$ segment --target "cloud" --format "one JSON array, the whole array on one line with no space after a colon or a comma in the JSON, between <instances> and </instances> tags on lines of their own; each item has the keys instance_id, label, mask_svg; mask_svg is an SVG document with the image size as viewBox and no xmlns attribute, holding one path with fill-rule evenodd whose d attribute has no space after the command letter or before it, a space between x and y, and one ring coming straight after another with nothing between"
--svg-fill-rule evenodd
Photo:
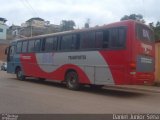
<instances>
[{"instance_id":1,"label":"cloud","mask_svg":"<svg viewBox=\"0 0 160 120\"><path fill-rule=\"evenodd\" d=\"M71 19L75 21L77 25L78 26L82 27L84 24L87 18L91 18L91 25L93 26L97 25L101 25L117 21L119 21L121 17L127 14L128 15L133 13L138 14L142 14L147 22L155 22L159 20L160 20L160 15L157 13L160 13L159 4L160 6L160 1L156 0L133 0L135 1L127 0L46 0L14 0L9 0L5 1L1 1L1 9L0 13L1 17L6 17L4 18L8 19L8 24L19 24L19 25L32 17L36 17L38 16L46 20L52 21L50 22L52 23L59 24L62 19Z\"/></svg>"}]
</instances>

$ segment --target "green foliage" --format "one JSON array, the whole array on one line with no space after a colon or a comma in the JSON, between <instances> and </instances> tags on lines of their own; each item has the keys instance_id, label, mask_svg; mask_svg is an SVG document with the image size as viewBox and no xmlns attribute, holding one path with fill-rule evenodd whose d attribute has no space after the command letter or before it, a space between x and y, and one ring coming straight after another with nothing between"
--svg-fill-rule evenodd
<instances>
[{"instance_id":1,"label":"green foliage","mask_svg":"<svg viewBox=\"0 0 160 120\"><path fill-rule=\"evenodd\" d=\"M121 21L126 20L130 20L128 19L135 20L136 20L140 22L145 23L145 22L142 15L140 14L133 14L129 15L124 15L121 19Z\"/></svg>"},{"instance_id":2,"label":"green foliage","mask_svg":"<svg viewBox=\"0 0 160 120\"><path fill-rule=\"evenodd\" d=\"M156 41L160 41L160 23L159 20L156 24L155 28L154 29L155 35L155 39Z\"/></svg>"},{"instance_id":3,"label":"green foliage","mask_svg":"<svg viewBox=\"0 0 160 120\"><path fill-rule=\"evenodd\" d=\"M72 20L67 20L69 21L66 20L62 20L61 23L61 30L64 31L73 30L76 25L74 21Z\"/></svg>"},{"instance_id":4,"label":"green foliage","mask_svg":"<svg viewBox=\"0 0 160 120\"><path fill-rule=\"evenodd\" d=\"M160 22L158 21L154 27L154 23L152 22L153 23L149 23L149 27L153 29L154 31L155 40L156 42L160 42Z\"/></svg>"},{"instance_id":5,"label":"green foliage","mask_svg":"<svg viewBox=\"0 0 160 120\"><path fill-rule=\"evenodd\" d=\"M149 27L154 30L155 41L158 42L160 42L160 21L156 21L158 22L154 25L154 23L153 22L149 23ZM145 23L145 20L144 20L142 15L140 14L132 14L130 15L124 15L121 19L121 21L126 20L130 20L128 19L135 20L136 20L140 22Z\"/></svg>"}]
</instances>

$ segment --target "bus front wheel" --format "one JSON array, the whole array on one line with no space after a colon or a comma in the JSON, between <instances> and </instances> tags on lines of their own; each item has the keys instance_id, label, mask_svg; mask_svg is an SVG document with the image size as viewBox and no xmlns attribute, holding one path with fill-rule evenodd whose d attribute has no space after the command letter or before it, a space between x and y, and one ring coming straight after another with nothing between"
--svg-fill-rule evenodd
<instances>
[{"instance_id":1,"label":"bus front wheel","mask_svg":"<svg viewBox=\"0 0 160 120\"><path fill-rule=\"evenodd\" d=\"M25 76L22 71L21 68L17 68L16 71L16 75L18 80L25 80Z\"/></svg>"},{"instance_id":2,"label":"bus front wheel","mask_svg":"<svg viewBox=\"0 0 160 120\"><path fill-rule=\"evenodd\" d=\"M66 83L68 88L72 90L78 90L80 87L78 76L78 74L76 72L72 71L71 71L67 73L66 76Z\"/></svg>"}]
</instances>

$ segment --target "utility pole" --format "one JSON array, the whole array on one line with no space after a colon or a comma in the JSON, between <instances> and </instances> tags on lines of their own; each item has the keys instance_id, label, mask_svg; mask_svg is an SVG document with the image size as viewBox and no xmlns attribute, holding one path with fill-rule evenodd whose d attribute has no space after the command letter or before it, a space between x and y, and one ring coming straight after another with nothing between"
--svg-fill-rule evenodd
<instances>
[{"instance_id":1,"label":"utility pole","mask_svg":"<svg viewBox=\"0 0 160 120\"><path fill-rule=\"evenodd\" d=\"M85 28L89 28L90 26L90 21L89 17L86 21L84 28L85 26Z\"/></svg>"},{"instance_id":2,"label":"utility pole","mask_svg":"<svg viewBox=\"0 0 160 120\"><path fill-rule=\"evenodd\" d=\"M31 24L31 37L33 36L32 33L33 30L32 29L33 29Z\"/></svg>"}]
</instances>

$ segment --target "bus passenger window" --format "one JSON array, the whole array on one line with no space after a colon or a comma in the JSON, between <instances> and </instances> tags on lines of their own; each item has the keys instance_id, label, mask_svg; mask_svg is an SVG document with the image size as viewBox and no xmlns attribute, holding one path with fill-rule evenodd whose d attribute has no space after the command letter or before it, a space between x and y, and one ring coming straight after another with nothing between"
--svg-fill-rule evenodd
<instances>
[{"instance_id":1,"label":"bus passenger window","mask_svg":"<svg viewBox=\"0 0 160 120\"><path fill-rule=\"evenodd\" d=\"M72 35L64 35L66 36L62 36L61 41L61 50L73 50L73 46L74 48L73 44Z\"/></svg>"},{"instance_id":2,"label":"bus passenger window","mask_svg":"<svg viewBox=\"0 0 160 120\"><path fill-rule=\"evenodd\" d=\"M57 49L57 37L49 37L51 38L46 38L45 40L44 51L48 51L49 52Z\"/></svg>"},{"instance_id":3,"label":"bus passenger window","mask_svg":"<svg viewBox=\"0 0 160 120\"><path fill-rule=\"evenodd\" d=\"M34 50L35 52L39 52L40 50L41 44L41 40L36 40L35 42L35 46Z\"/></svg>"},{"instance_id":4,"label":"bus passenger window","mask_svg":"<svg viewBox=\"0 0 160 120\"><path fill-rule=\"evenodd\" d=\"M103 33L103 48L108 48L109 44L109 31L107 30L106 29Z\"/></svg>"},{"instance_id":5,"label":"bus passenger window","mask_svg":"<svg viewBox=\"0 0 160 120\"><path fill-rule=\"evenodd\" d=\"M110 29L110 37L109 35L110 39L110 43L111 47L118 47L118 29L114 28L115 29Z\"/></svg>"},{"instance_id":6,"label":"bus passenger window","mask_svg":"<svg viewBox=\"0 0 160 120\"><path fill-rule=\"evenodd\" d=\"M53 49L54 51L57 50L57 37L53 37Z\"/></svg>"},{"instance_id":7,"label":"bus passenger window","mask_svg":"<svg viewBox=\"0 0 160 120\"><path fill-rule=\"evenodd\" d=\"M19 53L21 52L22 48L22 42L18 42L17 45L16 52Z\"/></svg>"},{"instance_id":8,"label":"bus passenger window","mask_svg":"<svg viewBox=\"0 0 160 120\"><path fill-rule=\"evenodd\" d=\"M78 34L74 35L73 34L72 45L73 46L71 46L73 50L78 50L80 45L80 35Z\"/></svg>"},{"instance_id":9,"label":"bus passenger window","mask_svg":"<svg viewBox=\"0 0 160 120\"><path fill-rule=\"evenodd\" d=\"M30 42L29 40L28 47L28 52L31 52L29 53L34 52L34 42L36 41L32 40Z\"/></svg>"},{"instance_id":10,"label":"bus passenger window","mask_svg":"<svg viewBox=\"0 0 160 120\"><path fill-rule=\"evenodd\" d=\"M121 48L125 47L126 35L126 29L124 28L119 27L121 28L116 28L110 29L110 47L113 48Z\"/></svg>"},{"instance_id":11,"label":"bus passenger window","mask_svg":"<svg viewBox=\"0 0 160 120\"><path fill-rule=\"evenodd\" d=\"M14 55L15 51L15 46L11 46L10 48L9 55L12 56Z\"/></svg>"},{"instance_id":12,"label":"bus passenger window","mask_svg":"<svg viewBox=\"0 0 160 120\"><path fill-rule=\"evenodd\" d=\"M44 51L52 51L53 49L53 39L51 38L46 38L45 41Z\"/></svg>"},{"instance_id":13,"label":"bus passenger window","mask_svg":"<svg viewBox=\"0 0 160 120\"><path fill-rule=\"evenodd\" d=\"M95 48L95 32L84 32L86 33L81 33L80 39L81 43L81 49L91 49Z\"/></svg>"},{"instance_id":14,"label":"bus passenger window","mask_svg":"<svg viewBox=\"0 0 160 120\"><path fill-rule=\"evenodd\" d=\"M27 49L28 41L24 41L22 45L22 52L25 53L27 52Z\"/></svg>"},{"instance_id":15,"label":"bus passenger window","mask_svg":"<svg viewBox=\"0 0 160 120\"><path fill-rule=\"evenodd\" d=\"M118 37L119 35L118 46L121 47L125 47L126 35L126 29L124 28L119 28L119 29L118 33L119 31L118 35L119 33Z\"/></svg>"},{"instance_id":16,"label":"bus passenger window","mask_svg":"<svg viewBox=\"0 0 160 120\"><path fill-rule=\"evenodd\" d=\"M98 48L102 48L103 44L102 46L103 42L103 32L101 31L97 32L96 33L96 42L95 47Z\"/></svg>"}]
</instances>

